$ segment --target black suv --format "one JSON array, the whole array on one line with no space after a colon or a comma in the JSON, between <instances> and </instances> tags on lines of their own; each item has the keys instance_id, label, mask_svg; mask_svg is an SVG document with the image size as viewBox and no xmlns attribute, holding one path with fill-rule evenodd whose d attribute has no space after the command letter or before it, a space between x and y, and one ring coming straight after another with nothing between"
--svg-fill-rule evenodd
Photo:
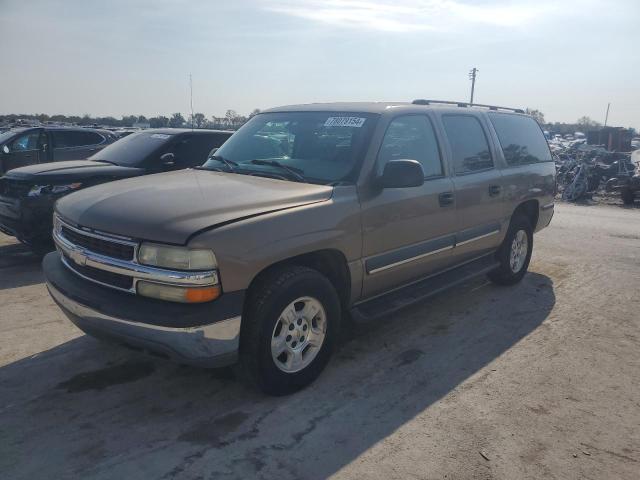
<instances>
[{"instance_id":1,"label":"black suv","mask_svg":"<svg viewBox=\"0 0 640 480\"><path fill-rule=\"evenodd\" d=\"M67 161L33 165L12 170L0 179L0 231L15 237L38 253L47 252L52 246L51 238L53 205L57 199L76 190L103 183L124 178L200 166L206 161L210 152L215 148L220 147L233 132L228 131L173 129L158 129L138 132L121 139L98 152L86 160Z\"/></svg>"},{"instance_id":2,"label":"black suv","mask_svg":"<svg viewBox=\"0 0 640 480\"><path fill-rule=\"evenodd\" d=\"M106 130L84 128L62 127L33 127L29 128L18 128L9 130L0 134L0 175L12 169L34 164L68 160L84 159L117 140L117 136Z\"/></svg>"}]
</instances>

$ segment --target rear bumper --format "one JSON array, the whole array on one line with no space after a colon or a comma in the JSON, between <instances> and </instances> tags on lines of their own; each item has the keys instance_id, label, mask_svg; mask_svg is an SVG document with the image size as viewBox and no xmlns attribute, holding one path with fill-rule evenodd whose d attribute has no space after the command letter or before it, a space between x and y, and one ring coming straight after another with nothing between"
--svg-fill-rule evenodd
<instances>
[{"instance_id":1,"label":"rear bumper","mask_svg":"<svg viewBox=\"0 0 640 480\"><path fill-rule=\"evenodd\" d=\"M143 298L124 292L119 292L88 282L68 270L61 262L58 253L54 252L46 256L43 262L43 268L49 292L54 300L70 320L79 328L89 335L162 356L180 363L212 368L234 364L238 359L243 292L226 294L216 301L199 305L175 304ZM226 295L228 300L222 301Z\"/></svg>"},{"instance_id":2,"label":"rear bumper","mask_svg":"<svg viewBox=\"0 0 640 480\"><path fill-rule=\"evenodd\" d=\"M549 225L553 217L555 208L555 204L552 202L541 206L539 210L539 216L537 224L536 231L539 231Z\"/></svg>"}]
</instances>

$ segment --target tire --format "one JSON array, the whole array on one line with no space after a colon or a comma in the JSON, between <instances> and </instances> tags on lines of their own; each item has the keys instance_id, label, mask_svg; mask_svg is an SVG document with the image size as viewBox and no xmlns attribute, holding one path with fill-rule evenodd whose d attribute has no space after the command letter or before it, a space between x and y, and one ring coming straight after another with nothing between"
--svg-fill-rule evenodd
<instances>
[{"instance_id":1,"label":"tire","mask_svg":"<svg viewBox=\"0 0 640 480\"><path fill-rule=\"evenodd\" d=\"M533 230L529 221L524 215L518 214L512 218L508 231L504 240L496 255L500 265L497 269L488 274L488 278L494 283L500 285L513 285L521 281L527 271L529 265L533 247ZM518 261L512 261L512 252ZM526 246L522 244L525 237L526 239Z\"/></svg>"},{"instance_id":2,"label":"tire","mask_svg":"<svg viewBox=\"0 0 640 480\"><path fill-rule=\"evenodd\" d=\"M300 266L288 266L270 273L259 282L248 297L247 315L243 317L240 350L241 367L252 382L267 394L278 396L289 394L306 387L318 377L329 361L340 331L341 309L338 295L330 280L315 270Z\"/></svg>"},{"instance_id":3,"label":"tire","mask_svg":"<svg viewBox=\"0 0 640 480\"><path fill-rule=\"evenodd\" d=\"M628 205L632 205L634 202L634 194L631 188L626 187L621 190L621 198L623 202L623 204Z\"/></svg>"}]
</instances>

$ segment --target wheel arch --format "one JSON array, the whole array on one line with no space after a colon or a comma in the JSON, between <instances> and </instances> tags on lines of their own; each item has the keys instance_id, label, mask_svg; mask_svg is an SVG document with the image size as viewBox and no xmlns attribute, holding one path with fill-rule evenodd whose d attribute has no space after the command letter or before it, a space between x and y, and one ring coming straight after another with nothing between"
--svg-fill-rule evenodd
<instances>
[{"instance_id":1,"label":"wheel arch","mask_svg":"<svg viewBox=\"0 0 640 480\"><path fill-rule=\"evenodd\" d=\"M537 223L538 225L540 206L538 199L531 199L523 202L518 205L514 210L512 214L512 218L519 214L521 214L528 218L534 232L536 231Z\"/></svg>"},{"instance_id":2,"label":"wheel arch","mask_svg":"<svg viewBox=\"0 0 640 480\"><path fill-rule=\"evenodd\" d=\"M304 266L316 270L327 278L335 288L343 308L348 306L351 293L351 276L346 257L340 250L334 249L323 249L302 254L278 261L264 268L254 276L247 289L247 295L245 301L245 308L247 307L246 303L251 301L252 293L262 281L274 271L289 266Z\"/></svg>"}]
</instances>

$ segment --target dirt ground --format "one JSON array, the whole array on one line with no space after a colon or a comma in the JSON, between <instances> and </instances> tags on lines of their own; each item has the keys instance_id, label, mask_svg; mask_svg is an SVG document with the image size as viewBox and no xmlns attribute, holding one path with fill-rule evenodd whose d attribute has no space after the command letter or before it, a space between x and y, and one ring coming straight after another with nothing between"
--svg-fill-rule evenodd
<instances>
[{"instance_id":1,"label":"dirt ground","mask_svg":"<svg viewBox=\"0 0 640 480\"><path fill-rule=\"evenodd\" d=\"M608 206L580 206L559 204L551 227L537 235L531 271L517 287L499 288L479 278L360 332L344 344L317 383L298 394L283 398L267 398L234 379L232 370L210 371L180 366L101 343L79 333L54 306L43 285L38 260L8 238L0 235L0 477L4 479L212 479L216 478L469 479L640 479L640 210Z\"/></svg>"}]
</instances>

